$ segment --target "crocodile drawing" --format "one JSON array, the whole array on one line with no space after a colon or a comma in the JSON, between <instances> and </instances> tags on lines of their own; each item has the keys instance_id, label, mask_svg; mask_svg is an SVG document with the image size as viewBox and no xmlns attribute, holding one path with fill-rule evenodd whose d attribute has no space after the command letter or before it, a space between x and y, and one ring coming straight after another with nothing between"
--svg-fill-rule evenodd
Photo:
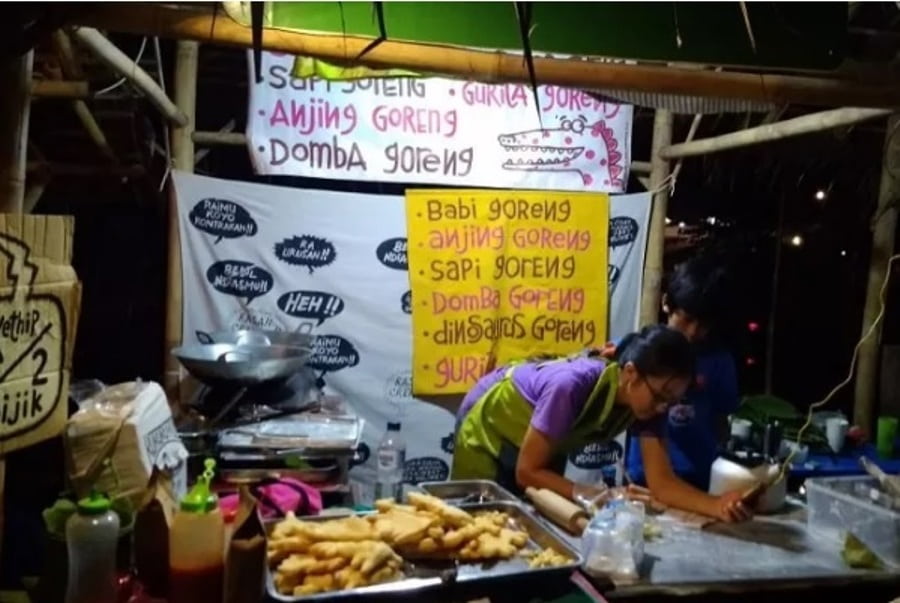
<instances>
[{"instance_id":1,"label":"crocodile drawing","mask_svg":"<svg viewBox=\"0 0 900 603\"><path fill-rule=\"evenodd\" d=\"M538 129L499 135L497 140L508 156L501 168L508 170L576 172L580 175L585 186L590 187L594 184L595 175L599 174L605 187L623 187L625 170L622 164L623 158L612 128L602 119L592 124L582 115L574 119L562 118L556 128Z\"/></svg>"}]
</instances>

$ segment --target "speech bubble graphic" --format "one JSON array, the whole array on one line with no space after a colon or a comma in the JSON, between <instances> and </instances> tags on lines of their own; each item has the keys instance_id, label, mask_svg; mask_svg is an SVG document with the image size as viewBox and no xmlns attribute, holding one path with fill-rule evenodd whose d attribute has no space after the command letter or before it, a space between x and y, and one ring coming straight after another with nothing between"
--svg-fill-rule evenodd
<instances>
[{"instance_id":1,"label":"speech bubble graphic","mask_svg":"<svg viewBox=\"0 0 900 603\"><path fill-rule=\"evenodd\" d=\"M329 372L333 372L358 365L360 360L358 352L352 342L338 335L325 334L317 336L313 343L313 351L307 363L308 367L320 372L320 377Z\"/></svg>"},{"instance_id":2,"label":"speech bubble graphic","mask_svg":"<svg viewBox=\"0 0 900 603\"><path fill-rule=\"evenodd\" d=\"M254 299L266 294L273 288L274 282L272 275L263 268L251 262L236 260L225 260L215 262L207 269L206 276L209 283L219 292L237 297L246 298L247 305Z\"/></svg>"},{"instance_id":3,"label":"speech bubble graphic","mask_svg":"<svg viewBox=\"0 0 900 603\"><path fill-rule=\"evenodd\" d=\"M336 295L330 293L318 291L299 290L285 293L278 298L277 305L281 311L293 317L318 320L317 326L321 326L327 318L332 318L342 312L345 306L343 300Z\"/></svg>"},{"instance_id":4,"label":"speech bubble graphic","mask_svg":"<svg viewBox=\"0 0 900 603\"><path fill-rule=\"evenodd\" d=\"M302 235L288 238L279 243L275 243L274 250L277 258L289 264L307 267L311 275L315 268L321 268L334 262L337 256L336 248L329 240L311 235Z\"/></svg>"},{"instance_id":5,"label":"speech bubble graphic","mask_svg":"<svg viewBox=\"0 0 900 603\"><path fill-rule=\"evenodd\" d=\"M577 467L583 469L600 469L610 465L614 465L623 454L623 449L620 443L614 440L607 442L593 442L573 451L569 456L569 460Z\"/></svg>"},{"instance_id":6,"label":"speech bubble graphic","mask_svg":"<svg viewBox=\"0 0 900 603\"><path fill-rule=\"evenodd\" d=\"M635 241L639 228L637 221L632 218L625 216L618 216L611 219L609 225L609 246L614 247L629 244Z\"/></svg>"},{"instance_id":7,"label":"speech bubble graphic","mask_svg":"<svg viewBox=\"0 0 900 603\"><path fill-rule=\"evenodd\" d=\"M440 446L442 451L448 454L452 455L454 451L455 447L455 434L451 432L446 436L441 439Z\"/></svg>"},{"instance_id":8,"label":"speech bubble graphic","mask_svg":"<svg viewBox=\"0 0 900 603\"><path fill-rule=\"evenodd\" d=\"M246 209L234 202L226 200L213 198L208 198L200 201L193 207L189 214L189 220L194 227L216 237L215 244L219 243L223 238L238 238L242 236L254 236L258 231L258 227L255 221Z\"/></svg>"},{"instance_id":9,"label":"speech bubble graphic","mask_svg":"<svg viewBox=\"0 0 900 603\"><path fill-rule=\"evenodd\" d=\"M379 261L386 267L398 270L408 270L407 247L407 239L402 237L387 239L379 244L376 250L376 255Z\"/></svg>"},{"instance_id":10,"label":"speech bubble graphic","mask_svg":"<svg viewBox=\"0 0 900 603\"><path fill-rule=\"evenodd\" d=\"M621 274L620 268L614 265L610 264L608 267L608 282L609 286L614 286L617 282Z\"/></svg>"},{"instance_id":11,"label":"speech bubble graphic","mask_svg":"<svg viewBox=\"0 0 900 603\"><path fill-rule=\"evenodd\" d=\"M6 260L6 274L11 286L9 295L0 298L0 315L4 328L0 330L0 416L0 443L17 438L9 450L35 443L54 434L40 435L38 431L43 424L58 414L63 398L66 352L69 343L66 313L60 297L51 293L35 293L33 287L40 267L29 260L31 250L26 242L5 234L0 234L0 260Z\"/></svg>"},{"instance_id":12,"label":"speech bubble graphic","mask_svg":"<svg viewBox=\"0 0 900 603\"><path fill-rule=\"evenodd\" d=\"M429 481L445 481L449 476L450 471L447 462L442 459L435 457L421 457L407 460L404 465L403 478L403 483L417 484Z\"/></svg>"},{"instance_id":13,"label":"speech bubble graphic","mask_svg":"<svg viewBox=\"0 0 900 603\"><path fill-rule=\"evenodd\" d=\"M411 314L412 306L411 291L406 291L401 298L401 308L403 312L407 314Z\"/></svg>"}]
</instances>

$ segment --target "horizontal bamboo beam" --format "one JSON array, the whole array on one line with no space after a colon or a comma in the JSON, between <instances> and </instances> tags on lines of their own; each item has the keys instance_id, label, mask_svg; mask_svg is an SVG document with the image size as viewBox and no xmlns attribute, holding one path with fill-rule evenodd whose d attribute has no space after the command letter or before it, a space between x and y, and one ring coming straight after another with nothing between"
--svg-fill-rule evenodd
<instances>
[{"instance_id":1,"label":"horizontal bamboo beam","mask_svg":"<svg viewBox=\"0 0 900 603\"><path fill-rule=\"evenodd\" d=\"M855 108L843 108L816 113L713 137L668 146L660 151L660 156L665 159L672 159L714 153L730 149L754 145L804 134L827 130L889 115L891 111L887 110Z\"/></svg>"},{"instance_id":2,"label":"horizontal bamboo beam","mask_svg":"<svg viewBox=\"0 0 900 603\"><path fill-rule=\"evenodd\" d=\"M73 29L73 36L110 68L127 79L148 98L150 102L160 110L165 117L180 126L185 126L188 122L187 116L175 106L157 82L131 59L111 42L101 33L95 29L83 27ZM129 9L120 7L121 12Z\"/></svg>"},{"instance_id":3,"label":"horizontal bamboo beam","mask_svg":"<svg viewBox=\"0 0 900 603\"><path fill-rule=\"evenodd\" d=\"M682 69L648 65L624 65L593 61L534 58L536 78L540 83L586 89L631 90L669 94L745 99L780 104L788 103L822 106L900 107L900 87L862 84L854 81L782 75ZM221 12L217 14L206 8L186 7L182 8L153 3L113 3L98 3L78 18L80 24L118 32L194 40L198 42L252 48L251 28L240 25ZM490 82L529 82L529 74L522 57L514 54L387 40L366 53L356 63L376 68L390 67ZM262 49L312 57L338 62L353 62L370 43L372 38L320 35L266 28L262 40Z\"/></svg>"},{"instance_id":4,"label":"horizontal bamboo beam","mask_svg":"<svg viewBox=\"0 0 900 603\"><path fill-rule=\"evenodd\" d=\"M195 131L192 136L194 143L198 145L215 146L242 146L247 144L247 138L245 134L240 132L197 131Z\"/></svg>"},{"instance_id":5,"label":"horizontal bamboo beam","mask_svg":"<svg viewBox=\"0 0 900 603\"><path fill-rule=\"evenodd\" d=\"M33 97L48 98L84 99L90 96L89 85L87 81L42 80L33 80L31 87L31 93Z\"/></svg>"}]
</instances>

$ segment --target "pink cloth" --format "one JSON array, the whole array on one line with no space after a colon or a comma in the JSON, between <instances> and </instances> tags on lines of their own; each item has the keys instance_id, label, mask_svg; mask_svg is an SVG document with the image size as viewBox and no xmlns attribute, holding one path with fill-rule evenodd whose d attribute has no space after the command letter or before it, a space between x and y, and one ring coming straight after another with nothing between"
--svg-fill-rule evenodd
<instances>
[{"instance_id":1,"label":"pink cloth","mask_svg":"<svg viewBox=\"0 0 900 603\"><path fill-rule=\"evenodd\" d=\"M288 478L255 485L251 487L250 491L259 502L259 509L263 518L270 519L282 517L292 510L297 515L314 515L319 513L323 507L321 493L314 488L300 481ZM220 498L220 507L225 516L236 512L239 504L239 494L230 494Z\"/></svg>"}]
</instances>

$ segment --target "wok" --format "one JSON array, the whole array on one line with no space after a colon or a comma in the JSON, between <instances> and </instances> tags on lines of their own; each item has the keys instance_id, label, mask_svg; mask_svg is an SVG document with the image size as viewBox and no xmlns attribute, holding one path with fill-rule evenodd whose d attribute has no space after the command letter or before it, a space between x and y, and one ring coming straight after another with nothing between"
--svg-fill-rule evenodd
<instances>
[{"instance_id":1,"label":"wok","mask_svg":"<svg viewBox=\"0 0 900 603\"><path fill-rule=\"evenodd\" d=\"M314 336L309 333L267 330L252 330L244 329L232 331L220 331L207 333L198 330L196 334L201 343L208 344L222 343L244 345L265 345L290 346L308 349L312 347Z\"/></svg>"},{"instance_id":2,"label":"wok","mask_svg":"<svg viewBox=\"0 0 900 603\"><path fill-rule=\"evenodd\" d=\"M281 345L240 345L227 343L189 345L174 348L172 352L192 376L209 386L232 385L251 386L289 378L303 368L310 355L310 349Z\"/></svg>"}]
</instances>

